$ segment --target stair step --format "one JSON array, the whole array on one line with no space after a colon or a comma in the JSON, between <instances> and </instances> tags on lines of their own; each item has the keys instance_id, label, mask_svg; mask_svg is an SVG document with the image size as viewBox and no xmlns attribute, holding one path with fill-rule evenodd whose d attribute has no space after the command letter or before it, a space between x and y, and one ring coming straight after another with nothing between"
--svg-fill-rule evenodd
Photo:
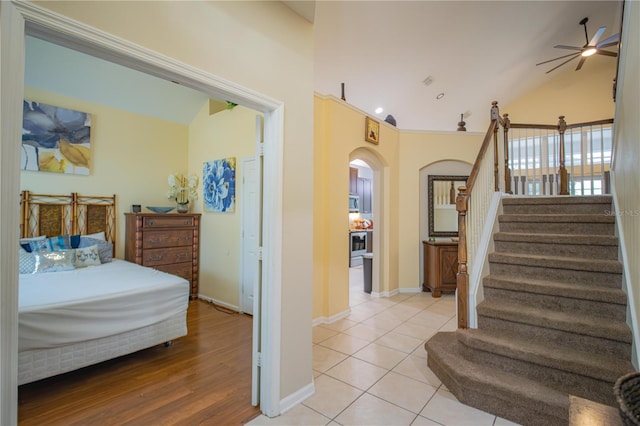
<instances>
[{"instance_id":1,"label":"stair step","mask_svg":"<svg viewBox=\"0 0 640 426\"><path fill-rule=\"evenodd\" d=\"M614 234L615 216L611 215L597 214L503 214L498 217L501 232L547 233L558 234L612 235Z\"/></svg>"},{"instance_id":2,"label":"stair step","mask_svg":"<svg viewBox=\"0 0 640 426\"><path fill-rule=\"evenodd\" d=\"M540 344L516 335L482 330L458 330L458 338L465 348L463 352L468 360L484 365L490 365L508 372L526 377L558 390L609 405L614 406L616 402L612 389L617 378L635 370L630 362L625 360L578 351L571 348L550 346L546 344Z\"/></svg>"},{"instance_id":3,"label":"stair step","mask_svg":"<svg viewBox=\"0 0 640 426\"><path fill-rule=\"evenodd\" d=\"M428 365L451 392L463 403L521 424L552 425L567 425L568 421L569 398L567 394L539 383L533 380L505 372L498 368L473 363L463 356L463 349L456 332L438 332L425 345L428 355Z\"/></svg>"},{"instance_id":4,"label":"stair step","mask_svg":"<svg viewBox=\"0 0 640 426\"><path fill-rule=\"evenodd\" d=\"M584 235L529 233L499 232L494 235L495 251L502 252L528 254L544 254L565 257L596 258L613 260L618 258L618 237L606 235Z\"/></svg>"},{"instance_id":5,"label":"stair step","mask_svg":"<svg viewBox=\"0 0 640 426\"><path fill-rule=\"evenodd\" d=\"M504 275L535 279L547 279L553 281L573 283L580 283L620 288L621 284L622 264L616 260L582 259L578 258L515 254L495 252L489 254L488 258L490 265L491 274Z\"/></svg>"},{"instance_id":6,"label":"stair step","mask_svg":"<svg viewBox=\"0 0 640 426\"><path fill-rule=\"evenodd\" d=\"M484 294L485 300L501 300L516 304L554 310L567 313L586 314L618 321L625 321L627 300L626 295L621 289L603 288L586 285L530 279L525 279L506 276L488 275L483 280Z\"/></svg>"},{"instance_id":7,"label":"stair step","mask_svg":"<svg viewBox=\"0 0 640 426\"><path fill-rule=\"evenodd\" d=\"M627 324L621 321L605 320L588 314L584 315L570 314L554 310L518 305L512 305L498 301L485 300L477 306L478 318L478 328L520 335L527 339L540 342L548 341L550 345L568 347L583 351L590 351L597 354L626 359L630 359L632 336Z\"/></svg>"},{"instance_id":8,"label":"stair step","mask_svg":"<svg viewBox=\"0 0 640 426\"><path fill-rule=\"evenodd\" d=\"M567 197L563 196L545 197L524 197L512 196L503 198L503 211L508 214L515 213L557 213L612 214L612 197L609 195L601 196L577 196Z\"/></svg>"}]
</instances>

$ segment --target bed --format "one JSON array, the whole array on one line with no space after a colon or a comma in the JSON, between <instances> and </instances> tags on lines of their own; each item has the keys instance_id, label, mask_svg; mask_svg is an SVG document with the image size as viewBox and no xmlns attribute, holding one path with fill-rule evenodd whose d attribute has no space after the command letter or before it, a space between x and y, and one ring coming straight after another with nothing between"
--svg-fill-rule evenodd
<instances>
[{"instance_id":1,"label":"bed","mask_svg":"<svg viewBox=\"0 0 640 426\"><path fill-rule=\"evenodd\" d=\"M190 284L182 278L153 269L115 258L116 216L116 196L51 195L39 194L23 191L21 195L21 226L19 312L18 384L23 384L70 371L174 340L187 334L186 321Z\"/></svg>"}]
</instances>

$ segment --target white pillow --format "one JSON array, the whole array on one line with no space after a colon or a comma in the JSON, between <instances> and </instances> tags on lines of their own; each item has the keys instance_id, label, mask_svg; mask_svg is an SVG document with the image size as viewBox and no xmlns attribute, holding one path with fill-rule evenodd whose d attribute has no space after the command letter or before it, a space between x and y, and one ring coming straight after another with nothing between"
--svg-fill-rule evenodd
<instances>
[{"instance_id":1,"label":"white pillow","mask_svg":"<svg viewBox=\"0 0 640 426\"><path fill-rule=\"evenodd\" d=\"M88 247L80 248L75 249L75 268L81 268L96 265L100 265L101 263L100 259L97 245L93 245Z\"/></svg>"},{"instance_id":2,"label":"white pillow","mask_svg":"<svg viewBox=\"0 0 640 426\"><path fill-rule=\"evenodd\" d=\"M92 234L82 235L85 237L97 239L106 241L106 236L104 231L103 231L96 233Z\"/></svg>"}]
</instances>

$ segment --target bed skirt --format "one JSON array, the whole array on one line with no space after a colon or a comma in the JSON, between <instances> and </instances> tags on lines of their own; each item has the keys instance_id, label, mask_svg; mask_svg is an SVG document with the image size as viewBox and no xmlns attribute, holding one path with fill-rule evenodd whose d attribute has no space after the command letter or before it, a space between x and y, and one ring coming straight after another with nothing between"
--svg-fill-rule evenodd
<instances>
[{"instance_id":1,"label":"bed skirt","mask_svg":"<svg viewBox=\"0 0 640 426\"><path fill-rule=\"evenodd\" d=\"M18 366L18 384L21 385L81 368L154 346L187 335L186 318L186 310L158 323L116 335L61 347L30 350L19 353Z\"/></svg>"}]
</instances>

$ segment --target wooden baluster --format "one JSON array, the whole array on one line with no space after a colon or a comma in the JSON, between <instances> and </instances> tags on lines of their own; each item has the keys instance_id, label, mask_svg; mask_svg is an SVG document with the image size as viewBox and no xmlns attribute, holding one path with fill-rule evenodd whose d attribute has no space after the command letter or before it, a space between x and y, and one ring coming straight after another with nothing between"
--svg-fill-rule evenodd
<instances>
[{"instance_id":1,"label":"wooden baluster","mask_svg":"<svg viewBox=\"0 0 640 426\"><path fill-rule=\"evenodd\" d=\"M565 153L564 136L567 126L565 119L564 121L565 116L559 116L558 128L559 136L559 160L560 168L559 166L560 186L559 195L569 195L568 188L568 180L567 171L565 167Z\"/></svg>"},{"instance_id":2,"label":"wooden baluster","mask_svg":"<svg viewBox=\"0 0 640 426\"><path fill-rule=\"evenodd\" d=\"M500 190L499 181L499 170L498 147L498 127L500 126L495 126L494 131L494 180L495 184L494 189L496 192ZM496 120L498 123L500 118L499 113L498 102L493 100L491 110L491 120Z\"/></svg>"},{"instance_id":3,"label":"wooden baluster","mask_svg":"<svg viewBox=\"0 0 640 426\"><path fill-rule=\"evenodd\" d=\"M468 201L469 197L466 186L460 186L458 195L456 199L456 209L458 213L458 272L456 277L457 285L457 300L458 322L458 328L463 329L468 328L468 299L469 277L467 269L467 255L466 232L466 215L468 208Z\"/></svg>"},{"instance_id":4,"label":"wooden baluster","mask_svg":"<svg viewBox=\"0 0 640 426\"><path fill-rule=\"evenodd\" d=\"M505 185L505 192L509 194L513 193L511 189L511 171L508 164L509 158L509 149L508 145L509 139L510 121L507 113L503 114L503 119L502 123L504 131L504 163Z\"/></svg>"}]
</instances>

